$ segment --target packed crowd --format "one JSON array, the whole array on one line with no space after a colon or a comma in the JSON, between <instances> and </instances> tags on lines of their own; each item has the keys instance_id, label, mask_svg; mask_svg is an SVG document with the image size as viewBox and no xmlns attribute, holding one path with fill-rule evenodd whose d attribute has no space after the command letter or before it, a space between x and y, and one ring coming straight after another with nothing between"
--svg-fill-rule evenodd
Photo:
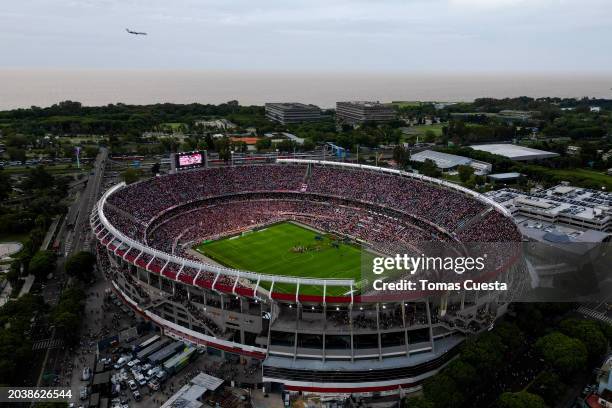
<instances>
[{"instance_id":1,"label":"packed crowd","mask_svg":"<svg viewBox=\"0 0 612 408\"><path fill-rule=\"evenodd\" d=\"M374 246L379 250L390 253L415 247L420 242L446 239L439 231L426 230L413 224L413 220L407 217L393 217L361 207L338 200L311 196L302 197L292 194L252 194L214 200L165 219L151 228L147 236L147 244L157 249L170 253L174 252L185 256L182 243L190 243L234 234L257 226L285 220L294 220L311 226L318 230L330 232L363 240Z\"/></svg>"},{"instance_id":2,"label":"packed crowd","mask_svg":"<svg viewBox=\"0 0 612 408\"><path fill-rule=\"evenodd\" d=\"M310 172L306 172L306 166L294 165L269 165L259 166L222 167L158 177L128 186L114 193L108 199L104 212L116 228L134 238L141 239L147 226L152 224L156 218L180 206L209 198L248 192L293 192L305 195L314 194L345 199L398 210L410 215L421 218L452 232L486 209L484 204L455 191L426 183L415 179L374 172L318 166L313 166ZM496 235L486 237L498 240L506 238Z\"/></svg>"},{"instance_id":3,"label":"packed crowd","mask_svg":"<svg viewBox=\"0 0 612 408\"><path fill-rule=\"evenodd\" d=\"M375 172L314 166L309 171L303 165L267 165L214 168L159 177L127 186L109 196L104 211L110 222L123 233L156 249L198 261L199 257L190 251L191 244L206 239L215 239L283 220L294 220L322 231L331 232L365 242L381 253L419 253L419 243L444 241L451 242L460 241L492 246L488 252L502 254L493 260L500 266L507 257L506 243L518 242L521 236L512 221L496 211L487 208L483 203L452 190L413 179ZM234 277L186 267L131 250L127 255L138 256L137 264L170 278L200 284L215 282L216 287L237 288L252 287L249 282L237 281ZM99 227L96 232L105 232Z\"/></svg>"}]
</instances>

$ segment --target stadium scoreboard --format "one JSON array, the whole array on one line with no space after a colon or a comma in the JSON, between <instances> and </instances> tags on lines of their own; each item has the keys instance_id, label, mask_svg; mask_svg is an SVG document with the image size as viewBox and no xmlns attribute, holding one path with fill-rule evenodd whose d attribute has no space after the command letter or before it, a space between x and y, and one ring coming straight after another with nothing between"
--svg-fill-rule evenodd
<instances>
[{"instance_id":1,"label":"stadium scoreboard","mask_svg":"<svg viewBox=\"0 0 612 408\"><path fill-rule=\"evenodd\" d=\"M174 163L177 170L192 168L203 167L206 165L206 151L192 151L190 152L186 152L176 153Z\"/></svg>"}]
</instances>

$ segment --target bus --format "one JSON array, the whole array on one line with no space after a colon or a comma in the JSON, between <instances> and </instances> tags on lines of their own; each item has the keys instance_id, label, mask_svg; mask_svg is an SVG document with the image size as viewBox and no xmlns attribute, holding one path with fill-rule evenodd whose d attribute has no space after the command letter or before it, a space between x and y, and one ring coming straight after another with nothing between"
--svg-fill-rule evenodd
<instances>
[{"instance_id":1,"label":"bus","mask_svg":"<svg viewBox=\"0 0 612 408\"><path fill-rule=\"evenodd\" d=\"M170 340L166 338L158 341L150 345L144 349L137 353L136 358L140 360L140 361L144 361L147 357L160 349L168 344Z\"/></svg>"},{"instance_id":2,"label":"bus","mask_svg":"<svg viewBox=\"0 0 612 408\"><path fill-rule=\"evenodd\" d=\"M135 346L133 352L137 353L138 352L146 348L160 339L160 335L153 335L141 343Z\"/></svg>"}]
</instances>

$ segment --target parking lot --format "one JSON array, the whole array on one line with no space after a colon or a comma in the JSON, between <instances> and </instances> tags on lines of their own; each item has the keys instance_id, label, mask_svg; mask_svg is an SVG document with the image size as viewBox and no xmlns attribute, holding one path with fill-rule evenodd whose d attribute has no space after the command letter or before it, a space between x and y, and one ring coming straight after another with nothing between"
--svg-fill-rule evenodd
<instances>
[{"instance_id":1,"label":"parking lot","mask_svg":"<svg viewBox=\"0 0 612 408\"><path fill-rule=\"evenodd\" d=\"M186 365L179 368L176 373L167 373L166 378L156 377L162 369L161 364L157 364L157 368L146 361L130 363L136 358L131 352L133 347L141 344L150 336L160 336L160 340L166 341L165 346L176 343L174 339L165 338L156 330L136 336L128 342L121 342L106 350L100 352L98 363L106 358L111 381L117 384L111 399L114 407L143 407L160 406L178 390L201 371L236 384L256 384L261 382L261 369L258 360L241 358L234 356L228 359L217 353L209 354L194 348L193 354ZM88 292L83 320L82 335L79 345L67 351L65 360L60 366L60 384L70 386L74 391L72 401L76 406L89 406L89 398L92 391L92 380L95 374L97 344L101 340L137 326L142 321L134 315L133 311L123 304L110 289L107 281L99 280ZM114 366L123 355L125 357L116 368ZM189 348L186 344L181 347L183 351ZM180 349L175 353L175 357L181 353ZM82 395L83 389L87 389L87 393Z\"/></svg>"}]
</instances>

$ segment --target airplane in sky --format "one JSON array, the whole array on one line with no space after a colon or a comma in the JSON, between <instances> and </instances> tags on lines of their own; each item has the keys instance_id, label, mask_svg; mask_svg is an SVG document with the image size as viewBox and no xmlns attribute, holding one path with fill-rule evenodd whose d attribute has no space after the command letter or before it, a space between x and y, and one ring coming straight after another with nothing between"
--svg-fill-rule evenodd
<instances>
[{"instance_id":1,"label":"airplane in sky","mask_svg":"<svg viewBox=\"0 0 612 408\"><path fill-rule=\"evenodd\" d=\"M131 29L126 28L126 30L129 34L138 35L146 35L148 34L144 32L140 32L129 30Z\"/></svg>"}]
</instances>

